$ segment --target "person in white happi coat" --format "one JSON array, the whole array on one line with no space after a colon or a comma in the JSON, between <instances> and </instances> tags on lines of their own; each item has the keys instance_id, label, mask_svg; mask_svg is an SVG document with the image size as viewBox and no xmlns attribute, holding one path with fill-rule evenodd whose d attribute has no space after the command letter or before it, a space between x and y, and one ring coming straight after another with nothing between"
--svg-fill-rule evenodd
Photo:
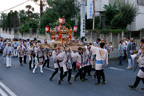
<instances>
[{"instance_id":1,"label":"person in white happi coat","mask_svg":"<svg viewBox=\"0 0 144 96\"><path fill-rule=\"evenodd\" d=\"M43 69L47 63L47 68L51 68L49 66L49 60L50 62L49 57L50 59L49 53L50 49L46 48L44 48L44 56L45 62L44 60Z\"/></svg>"},{"instance_id":2,"label":"person in white happi coat","mask_svg":"<svg viewBox=\"0 0 144 96\"><path fill-rule=\"evenodd\" d=\"M137 61L139 65L139 69L138 73L136 77L135 83L133 85L129 85L130 88L135 89L136 89L136 88L142 79L143 85L144 83L144 46L142 46L139 53L138 52L137 59L138 57ZM144 90L144 88L141 89Z\"/></svg>"},{"instance_id":3,"label":"person in white happi coat","mask_svg":"<svg viewBox=\"0 0 144 96\"><path fill-rule=\"evenodd\" d=\"M78 71L74 78L74 81L76 81L77 77L80 76L80 81L84 81L83 76L82 70L82 66L84 61L83 58L84 60L83 51L83 50L81 47L78 48L78 52L74 53L72 50L71 53L72 58L77 58L76 62L76 66L78 70Z\"/></svg>"},{"instance_id":4,"label":"person in white happi coat","mask_svg":"<svg viewBox=\"0 0 144 96\"><path fill-rule=\"evenodd\" d=\"M25 55L24 51L25 49L23 45L22 44L21 42L20 44L17 48L18 54L20 65L21 67L22 65L22 60L24 53Z\"/></svg>"},{"instance_id":5,"label":"person in white happi coat","mask_svg":"<svg viewBox=\"0 0 144 96\"><path fill-rule=\"evenodd\" d=\"M30 47L28 47L29 60L29 70L31 70L31 66L33 65L33 69L35 67L34 64L34 60L33 56L34 52L34 48L32 43L30 43Z\"/></svg>"},{"instance_id":6,"label":"person in white happi coat","mask_svg":"<svg viewBox=\"0 0 144 96\"><path fill-rule=\"evenodd\" d=\"M88 65L87 63L88 69L88 76L93 76L91 75L92 63L93 65L92 56L92 52L90 50L91 45L92 44L88 45L88 52L89 50L88 59Z\"/></svg>"},{"instance_id":7,"label":"person in white happi coat","mask_svg":"<svg viewBox=\"0 0 144 96\"><path fill-rule=\"evenodd\" d=\"M53 73L50 77L49 79L51 82L53 78L58 72L58 68L60 68L60 79L62 77L63 73L63 64L62 60L63 62L62 58L64 57L57 57L57 55L61 53L61 51L56 43L54 46L54 50L52 52L52 56L53 58L55 71Z\"/></svg>"},{"instance_id":8,"label":"person in white happi coat","mask_svg":"<svg viewBox=\"0 0 144 96\"><path fill-rule=\"evenodd\" d=\"M104 49L105 45L105 43L100 43L100 48L92 46L91 47L90 52L91 50L91 52L96 54L96 59L95 68L97 76L97 78L98 82L95 84L100 85L101 85L100 78L101 80L101 76L103 80L103 84L106 84L104 70L104 66L108 65L108 53L106 49Z\"/></svg>"},{"instance_id":9,"label":"person in white happi coat","mask_svg":"<svg viewBox=\"0 0 144 96\"><path fill-rule=\"evenodd\" d=\"M47 63L47 68L51 68L49 66L49 63L50 59L49 61L50 55L49 56L50 49L46 48L44 50L44 57L45 61L43 65L43 69ZM45 38L44 43L47 44L47 39L46 40Z\"/></svg>"},{"instance_id":10,"label":"person in white happi coat","mask_svg":"<svg viewBox=\"0 0 144 96\"><path fill-rule=\"evenodd\" d=\"M127 69L133 69L134 67L134 60L132 60L131 55L135 54L136 50L136 44L133 39L132 37L130 40L130 42L127 47L127 51L128 61L128 65Z\"/></svg>"},{"instance_id":11,"label":"person in white happi coat","mask_svg":"<svg viewBox=\"0 0 144 96\"><path fill-rule=\"evenodd\" d=\"M72 60L71 55L70 48L66 47L65 46L65 51L57 55L57 58L59 58L63 57L63 62L62 60L63 65L63 69L64 73L62 76L62 78L61 76L58 82L60 84L62 83L60 82L64 79L63 78L67 76L67 72L69 74L68 77L68 84L73 84L70 82L71 78L72 66L71 58Z\"/></svg>"},{"instance_id":12,"label":"person in white happi coat","mask_svg":"<svg viewBox=\"0 0 144 96\"><path fill-rule=\"evenodd\" d=\"M88 80L84 77L86 77L86 73L88 73L88 64L89 56L89 52L87 48L87 47L86 45L84 49L83 47L83 59L84 57L83 62L84 62L82 66L82 72L84 81L85 80Z\"/></svg>"},{"instance_id":13,"label":"person in white happi coat","mask_svg":"<svg viewBox=\"0 0 144 96\"><path fill-rule=\"evenodd\" d=\"M33 68L33 73L35 73L35 71L39 64L40 70L40 72L43 73L43 66L42 68L43 64L44 59L43 61L44 52L43 54L44 49L39 46L39 43L37 43L36 46L37 48L35 50L38 63L37 65L36 63L34 70Z\"/></svg>"},{"instance_id":14,"label":"person in white happi coat","mask_svg":"<svg viewBox=\"0 0 144 96\"><path fill-rule=\"evenodd\" d=\"M8 68L12 66L11 64L11 60L12 50L11 43L7 43L9 44L4 48L4 51L3 51L6 58L6 67Z\"/></svg>"},{"instance_id":15,"label":"person in white happi coat","mask_svg":"<svg viewBox=\"0 0 144 96\"><path fill-rule=\"evenodd\" d=\"M23 55L24 63L25 64L26 64L26 60L28 51L28 47L26 43L26 40L24 40L23 43L24 51L23 49L24 53L24 57Z\"/></svg>"},{"instance_id":16,"label":"person in white happi coat","mask_svg":"<svg viewBox=\"0 0 144 96\"><path fill-rule=\"evenodd\" d=\"M30 40L28 38L26 42L27 47L30 47Z\"/></svg>"},{"instance_id":17,"label":"person in white happi coat","mask_svg":"<svg viewBox=\"0 0 144 96\"><path fill-rule=\"evenodd\" d=\"M13 52L13 56L17 57L15 56L17 56L17 51L18 43L16 39L15 39L13 43L12 42Z\"/></svg>"},{"instance_id":18,"label":"person in white happi coat","mask_svg":"<svg viewBox=\"0 0 144 96\"><path fill-rule=\"evenodd\" d=\"M72 65L74 73L75 72L77 72L76 69L76 59L78 58L73 57L72 60L73 64Z\"/></svg>"}]
</instances>

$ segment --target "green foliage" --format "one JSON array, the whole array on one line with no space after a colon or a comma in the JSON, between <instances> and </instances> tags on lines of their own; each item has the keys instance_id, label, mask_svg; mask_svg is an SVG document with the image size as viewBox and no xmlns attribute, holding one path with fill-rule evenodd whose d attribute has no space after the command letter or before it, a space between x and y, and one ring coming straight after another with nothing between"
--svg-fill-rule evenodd
<instances>
[{"instance_id":1,"label":"green foliage","mask_svg":"<svg viewBox=\"0 0 144 96\"><path fill-rule=\"evenodd\" d=\"M144 28L142 28L138 31L144 31Z\"/></svg>"},{"instance_id":2,"label":"green foliage","mask_svg":"<svg viewBox=\"0 0 144 96\"><path fill-rule=\"evenodd\" d=\"M111 22L112 28L119 29L124 29L128 26L127 25L132 23L138 12L138 8L133 4L131 4L128 2L124 2L120 3L118 8L119 12L119 14L115 15Z\"/></svg>"},{"instance_id":3,"label":"green foliage","mask_svg":"<svg viewBox=\"0 0 144 96\"><path fill-rule=\"evenodd\" d=\"M31 5L27 5L26 7L28 10L27 11L21 10L19 13L20 23L19 30L22 35L24 32L29 32L31 27L35 32L39 26L39 14L37 13L32 12L34 11L34 9Z\"/></svg>"},{"instance_id":4,"label":"green foliage","mask_svg":"<svg viewBox=\"0 0 144 96\"><path fill-rule=\"evenodd\" d=\"M3 13L1 13L2 22L1 20L3 29L6 28L7 24L6 26L6 22L7 14Z\"/></svg>"},{"instance_id":5,"label":"green foliage","mask_svg":"<svg viewBox=\"0 0 144 96\"><path fill-rule=\"evenodd\" d=\"M125 29L93 29L95 30L90 30L88 31L94 32L98 32L102 34L110 34L108 33L118 34L122 32L122 31L126 33L129 31Z\"/></svg>"},{"instance_id":6,"label":"green foliage","mask_svg":"<svg viewBox=\"0 0 144 96\"><path fill-rule=\"evenodd\" d=\"M106 16L105 21L107 29L108 28L111 26L111 22L115 15L116 15L120 12L119 11L115 3L114 5L108 4L110 5L105 5L104 8L105 9L104 12Z\"/></svg>"},{"instance_id":7,"label":"green foliage","mask_svg":"<svg viewBox=\"0 0 144 96\"><path fill-rule=\"evenodd\" d=\"M50 9L57 14L57 16L62 18L63 16L66 20L74 18L77 13L79 12L79 8L75 6L74 1L75 0L47 0L48 3L50 7L49 9Z\"/></svg>"},{"instance_id":8,"label":"green foliage","mask_svg":"<svg viewBox=\"0 0 144 96\"><path fill-rule=\"evenodd\" d=\"M129 3L129 1L121 2L123 1L117 0L116 1L113 6L111 4L107 5L104 6L104 10L105 8L104 12L106 16L106 21L105 19L106 27L106 28L119 29L126 29L127 25L132 23L138 12L138 8L133 4Z\"/></svg>"},{"instance_id":9,"label":"green foliage","mask_svg":"<svg viewBox=\"0 0 144 96\"><path fill-rule=\"evenodd\" d=\"M19 22L18 13L17 11L12 12L14 11L10 11L8 14L2 13L1 14L2 22L2 26L3 28L7 28L11 29L13 27L18 27L19 26Z\"/></svg>"},{"instance_id":10,"label":"green foliage","mask_svg":"<svg viewBox=\"0 0 144 96\"><path fill-rule=\"evenodd\" d=\"M58 20L59 16L58 18L57 14L50 9L47 9L43 14L40 19L39 33L41 34L45 34L45 27L48 26L51 28L53 28L57 25L59 24L55 21Z\"/></svg>"},{"instance_id":11,"label":"green foliage","mask_svg":"<svg viewBox=\"0 0 144 96\"><path fill-rule=\"evenodd\" d=\"M28 33L30 28L28 23L24 23L26 24L22 24L19 28L20 33L23 34L25 32L27 32Z\"/></svg>"},{"instance_id":12,"label":"green foliage","mask_svg":"<svg viewBox=\"0 0 144 96\"><path fill-rule=\"evenodd\" d=\"M86 30L92 29L93 27L93 19L87 19L87 14L85 15L86 23ZM95 29L99 27L99 25L100 21L99 16L95 16Z\"/></svg>"}]
</instances>

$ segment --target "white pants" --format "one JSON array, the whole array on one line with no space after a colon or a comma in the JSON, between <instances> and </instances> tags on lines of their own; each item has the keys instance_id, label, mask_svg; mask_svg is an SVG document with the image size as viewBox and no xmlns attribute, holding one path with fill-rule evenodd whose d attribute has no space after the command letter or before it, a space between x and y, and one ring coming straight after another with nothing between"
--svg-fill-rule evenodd
<instances>
[{"instance_id":1,"label":"white pants","mask_svg":"<svg viewBox=\"0 0 144 96\"><path fill-rule=\"evenodd\" d=\"M128 59L128 68L133 68L134 66L134 60L130 59Z\"/></svg>"},{"instance_id":2,"label":"white pants","mask_svg":"<svg viewBox=\"0 0 144 96\"><path fill-rule=\"evenodd\" d=\"M10 67L11 65L11 56L6 56L6 67Z\"/></svg>"}]
</instances>

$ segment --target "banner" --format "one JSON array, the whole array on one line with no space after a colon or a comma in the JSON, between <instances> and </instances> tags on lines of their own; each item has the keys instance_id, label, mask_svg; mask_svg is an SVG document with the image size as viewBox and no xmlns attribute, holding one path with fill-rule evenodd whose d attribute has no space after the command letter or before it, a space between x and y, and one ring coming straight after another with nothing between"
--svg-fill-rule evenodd
<instances>
[{"instance_id":1,"label":"banner","mask_svg":"<svg viewBox=\"0 0 144 96\"><path fill-rule=\"evenodd\" d=\"M93 19L93 0L87 0L87 19Z\"/></svg>"}]
</instances>

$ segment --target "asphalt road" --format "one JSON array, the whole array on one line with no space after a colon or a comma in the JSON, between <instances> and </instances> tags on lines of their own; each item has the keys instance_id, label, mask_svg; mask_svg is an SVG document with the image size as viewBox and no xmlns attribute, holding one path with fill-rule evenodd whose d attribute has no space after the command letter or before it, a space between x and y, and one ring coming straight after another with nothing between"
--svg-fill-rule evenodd
<instances>
[{"instance_id":1,"label":"asphalt road","mask_svg":"<svg viewBox=\"0 0 144 96\"><path fill-rule=\"evenodd\" d=\"M6 86L10 89L10 90L8 90L0 84L0 94L2 95L1 91L2 92L7 94L4 96L11 96L10 92L8 91L12 90L11 91L17 95L18 96L144 96L144 91L141 90L144 86L141 82L137 88L138 89L134 90L129 89L128 85L134 83L136 75L138 70L134 73L133 70L126 70L126 65L127 67L126 61L123 66L119 66L117 61L111 61L109 65L105 70L106 79L107 83L106 85L100 85L102 86L95 85L96 81L93 77L91 77L87 76L88 80L84 82L81 82L78 78L77 81L73 81L73 76L72 79L72 85L68 85L67 82L67 78L64 78L64 81L59 86L57 82L59 77L58 73L53 79L53 81L49 81L49 78L53 71L53 65L52 60L50 65L51 69L43 69L44 73L42 75L39 71L38 67L35 74L33 74L28 68L28 63L23 65L24 66L20 66L18 59L19 58L12 58L12 66L11 68L7 68L4 64L3 59L0 55L0 82ZM74 71L72 75L76 74Z\"/></svg>"}]
</instances>

